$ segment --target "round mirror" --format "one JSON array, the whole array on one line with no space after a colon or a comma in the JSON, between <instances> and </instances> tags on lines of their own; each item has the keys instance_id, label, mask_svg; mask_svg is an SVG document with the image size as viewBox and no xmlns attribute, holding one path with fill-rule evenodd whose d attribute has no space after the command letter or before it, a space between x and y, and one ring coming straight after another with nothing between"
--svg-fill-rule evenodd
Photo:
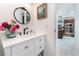
<instances>
[{"instance_id":1,"label":"round mirror","mask_svg":"<svg viewBox=\"0 0 79 59\"><path fill-rule=\"evenodd\" d=\"M18 22L22 24L28 24L30 20L30 13L23 7L19 7L15 9L14 12L14 17L16 20Z\"/></svg>"}]
</instances>

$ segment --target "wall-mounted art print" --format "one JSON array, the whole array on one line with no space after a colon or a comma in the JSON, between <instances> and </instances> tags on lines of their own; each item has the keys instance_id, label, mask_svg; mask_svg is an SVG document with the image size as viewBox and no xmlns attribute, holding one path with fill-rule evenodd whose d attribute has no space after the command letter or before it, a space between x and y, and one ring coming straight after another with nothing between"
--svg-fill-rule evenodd
<instances>
[{"instance_id":1,"label":"wall-mounted art print","mask_svg":"<svg viewBox=\"0 0 79 59\"><path fill-rule=\"evenodd\" d=\"M47 5L48 4L44 3L43 4L37 7L37 19L43 19L47 18Z\"/></svg>"}]
</instances>

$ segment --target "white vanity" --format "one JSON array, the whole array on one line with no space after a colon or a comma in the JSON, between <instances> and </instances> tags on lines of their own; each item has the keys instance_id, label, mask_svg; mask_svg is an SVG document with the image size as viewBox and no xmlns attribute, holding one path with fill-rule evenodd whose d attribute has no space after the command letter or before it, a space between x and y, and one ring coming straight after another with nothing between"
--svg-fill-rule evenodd
<instances>
[{"instance_id":1,"label":"white vanity","mask_svg":"<svg viewBox=\"0 0 79 59\"><path fill-rule=\"evenodd\" d=\"M29 35L20 35L22 36L18 35L14 38L6 38L2 39L4 49L5 53L5 56L35 56L39 55L43 50L44 52L45 46L45 41L46 37L45 33L35 33L37 34Z\"/></svg>"}]
</instances>

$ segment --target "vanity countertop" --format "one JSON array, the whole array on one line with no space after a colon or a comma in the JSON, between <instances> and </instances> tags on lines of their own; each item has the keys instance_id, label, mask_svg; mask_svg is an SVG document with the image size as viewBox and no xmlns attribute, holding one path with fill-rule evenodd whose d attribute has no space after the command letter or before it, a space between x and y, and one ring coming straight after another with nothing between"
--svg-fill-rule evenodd
<instances>
[{"instance_id":1,"label":"vanity countertop","mask_svg":"<svg viewBox=\"0 0 79 59\"><path fill-rule=\"evenodd\" d=\"M45 33L33 33L35 34L25 35L20 35L22 36L18 35L14 38L2 38L3 48L6 48L14 45L25 41L30 40L37 37L45 35Z\"/></svg>"}]
</instances>

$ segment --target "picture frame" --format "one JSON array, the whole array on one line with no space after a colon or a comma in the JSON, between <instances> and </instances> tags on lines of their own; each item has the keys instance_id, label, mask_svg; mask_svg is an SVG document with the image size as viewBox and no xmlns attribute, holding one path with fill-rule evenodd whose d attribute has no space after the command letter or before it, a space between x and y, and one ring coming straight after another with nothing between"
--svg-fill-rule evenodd
<instances>
[{"instance_id":1,"label":"picture frame","mask_svg":"<svg viewBox=\"0 0 79 59\"><path fill-rule=\"evenodd\" d=\"M39 20L48 18L47 17L47 3L45 3L41 4L41 5L37 7L37 19Z\"/></svg>"}]
</instances>

